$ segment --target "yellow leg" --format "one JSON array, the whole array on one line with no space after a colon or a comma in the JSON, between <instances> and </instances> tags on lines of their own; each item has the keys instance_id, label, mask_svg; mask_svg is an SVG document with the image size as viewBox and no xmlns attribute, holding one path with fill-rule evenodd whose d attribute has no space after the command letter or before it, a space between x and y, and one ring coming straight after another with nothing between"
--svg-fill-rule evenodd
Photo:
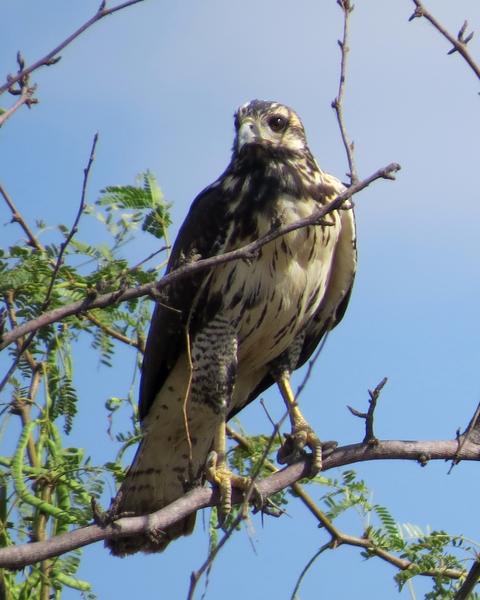
<instances>
[{"instance_id":1,"label":"yellow leg","mask_svg":"<svg viewBox=\"0 0 480 600\"><path fill-rule=\"evenodd\" d=\"M232 505L232 488L234 487L246 493L251 491L252 497L252 501L256 504L261 504L261 496L251 478L234 474L228 468L226 460L226 422L223 420L218 426L215 434L214 443L214 450L210 452L207 458L206 469L206 476L208 481L219 488L220 498L220 504L218 508L219 520L222 525L226 518L231 511Z\"/></svg>"},{"instance_id":2,"label":"yellow leg","mask_svg":"<svg viewBox=\"0 0 480 600\"><path fill-rule=\"evenodd\" d=\"M322 445L318 437L303 416L299 408L290 384L290 379L288 371L284 371L277 377L277 383L288 410L292 428L292 433L288 436L284 445L280 450L277 458L281 464L292 462L299 456L305 447L309 448L312 453L312 460L310 470L310 477L314 476L322 469Z\"/></svg>"}]
</instances>

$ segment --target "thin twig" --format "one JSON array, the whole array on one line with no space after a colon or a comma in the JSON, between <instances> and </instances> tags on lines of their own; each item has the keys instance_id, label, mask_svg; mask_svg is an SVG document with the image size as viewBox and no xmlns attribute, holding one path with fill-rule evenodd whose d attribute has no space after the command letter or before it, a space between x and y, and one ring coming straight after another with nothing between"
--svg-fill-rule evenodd
<instances>
[{"instance_id":1,"label":"thin twig","mask_svg":"<svg viewBox=\"0 0 480 600\"><path fill-rule=\"evenodd\" d=\"M330 541L321 547L311 558L307 563L300 574L298 578L292 593L291 596L291 600L295 600L298 598L297 594L299 590L301 584L305 576L315 562L323 552L330 548Z\"/></svg>"},{"instance_id":2,"label":"thin twig","mask_svg":"<svg viewBox=\"0 0 480 600\"><path fill-rule=\"evenodd\" d=\"M135 348L143 354L145 349L145 345L144 341L140 338L134 339L127 336L123 334L116 329L105 324L90 311L85 317L93 324L103 331L109 336L127 345Z\"/></svg>"},{"instance_id":3,"label":"thin twig","mask_svg":"<svg viewBox=\"0 0 480 600\"><path fill-rule=\"evenodd\" d=\"M368 390L369 396L369 408L367 412L361 412L350 406L348 406L349 411L355 416L365 420L365 436L362 443L372 444L376 444L378 440L374 434L374 419L375 411L380 394L389 379L385 376L373 390Z\"/></svg>"},{"instance_id":4,"label":"thin twig","mask_svg":"<svg viewBox=\"0 0 480 600\"><path fill-rule=\"evenodd\" d=\"M10 83L8 90L11 95L19 96L18 100L9 109L4 111L0 116L0 128L21 106L25 105L30 108L33 104L37 104L38 100L33 97L37 86L29 84L29 74L24 72L25 62L21 52L18 52L16 57L18 66L17 77L15 81L12 76L8 76L6 80Z\"/></svg>"},{"instance_id":5,"label":"thin twig","mask_svg":"<svg viewBox=\"0 0 480 600\"><path fill-rule=\"evenodd\" d=\"M347 65L347 58L350 50L349 45L349 20L354 7L350 0L337 0L337 4L339 5L343 12L344 17L343 22L343 39L338 41L341 52L341 58L340 75L338 93L331 105L335 111L340 130L342 140L347 156L349 167L349 171L348 175L352 184L358 182L358 174L355 163L354 154L354 143L350 141L346 128L343 112L343 105L345 92L345 88Z\"/></svg>"},{"instance_id":6,"label":"thin twig","mask_svg":"<svg viewBox=\"0 0 480 600\"><path fill-rule=\"evenodd\" d=\"M409 21L422 17L428 20L438 32L452 44L452 48L447 54L452 54L457 51L468 64L478 78L480 79L480 67L470 54L467 48L467 44L473 38L473 32L466 37L465 34L467 24L466 20L455 38L425 7L420 0L412 0L416 8L414 12L409 19Z\"/></svg>"},{"instance_id":7,"label":"thin twig","mask_svg":"<svg viewBox=\"0 0 480 600\"><path fill-rule=\"evenodd\" d=\"M105 7L105 2L102 2L96 13L81 26L52 50L43 57L36 61L28 67L24 68L14 76L11 75L7 77L7 81L0 87L0 95L6 92L15 84L23 80L40 67L54 65L60 58L59 54L64 48L73 42L76 38L93 25L105 17L133 5L145 1L143 0L128 0L114 7L108 8Z\"/></svg>"},{"instance_id":8,"label":"thin twig","mask_svg":"<svg viewBox=\"0 0 480 600\"><path fill-rule=\"evenodd\" d=\"M476 442L476 440L472 439L474 433L478 433L478 427L480 416L480 401L473 416L464 433L457 438L459 442L458 448L455 459L452 461L452 465L449 472L455 465L459 463L462 458L461 454L464 446L470 441Z\"/></svg>"},{"instance_id":9,"label":"thin twig","mask_svg":"<svg viewBox=\"0 0 480 600\"><path fill-rule=\"evenodd\" d=\"M365 179L351 186L326 205L310 216L289 225L275 229L266 235L251 243L238 249L219 255L189 263L167 274L158 282L131 288L120 289L106 294L89 296L84 299L45 313L36 318L26 322L13 330L4 333L0 346L0 351L19 338L31 332L73 315L77 315L94 308L102 308L143 296L152 295L183 278L188 277L199 271L209 269L234 260L247 259L257 252L262 246L286 234L303 227L315 225L329 213L340 208L345 201L378 179L394 179L394 175L401 167L396 163L392 163L386 167L380 169Z\"/></svg>"},{"instance_id":10,"label":"thin twig","mask_svg":"<svg viewBox=\"0 0 480 600\"><path fill-rule=\"evenodd\" d=\"M169 251L171 247L168 245L166 245L160 248L160 249L153 252L145 258L140 261L133 266L128 269L128 272L132 272L134 271L150 260L152 258L161 253L165 251Z\"/></svg>"},{"instance_id":11,"label":"thin twig","mask_svg":"<svg viewBox=\"0 0 480 600\"><path fill-rule=\"evenodd\" d=\"M7 120L23 105L31 106L33 104L37 104L38 100L33 97L36 88L33 86L31 87L27 86L23 88L21 93L17 101L9 108L0 114L0 128L4 125Z\"/></svg>"},{"instance_id":12,"label":"thin twig","mask_svg":"<svg viewBox=\"0 0 480 600\"><path fill-rule=\"evenodd\" d=\"M329 331L327 331L320 343L320 344L315 353L308 363L307 370L303 379L297 388L296 392L295 397L298 401L298 398L303 391L309 380L312 374L315 365L325 345L328 335Z\"/></svg>"},{"instance_id":13,"label":"thin twig","mask_svg":"<svg viewBox=\"0 0 480 600\"><path fill-rule=\"evenodd\" d=\"M323 513L305 490L302 485L296 482L290 486L295 495L300 498L300 499L306 507L318 521L322 524ZM252 452L252 444L249 439L231 428L231 427L227 425L227 432L228 436L239 444L242 448L248 452ZM273 473L278 472L279 469L270 461L266 460L264 463L265 468Z\"/></svg>"}]
</instances>

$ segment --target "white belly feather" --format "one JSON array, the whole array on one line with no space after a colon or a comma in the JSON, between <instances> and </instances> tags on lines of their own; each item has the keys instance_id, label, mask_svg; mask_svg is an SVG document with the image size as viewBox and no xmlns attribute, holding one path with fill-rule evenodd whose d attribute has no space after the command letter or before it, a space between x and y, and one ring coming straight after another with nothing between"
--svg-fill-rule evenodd
<instances>
[{"instance_id":1,"label":"white belly feather","mask_svg":"<svg viewBox=\"0 0 480 600\"><path fill-rule=\"evenodd\" d=\"M340 220L336 212L328 216L333 225L302 228L281 237L262 247L260 255L251 262L243 261L230 262L217 269L210 283L211 293L221 292L225 282L233 272L234 283L223 298L223 307L229 307L229 318L238 320L238 361L237 380L242 382L241 389L236 388L232 405L242 404L267 372L267 365L287 348L317 310L324 297L331 273L332 260L340 231ZM286 225L308 216L319 208L313 200L301 201L287 197L279 200L279 218L282 225ZM265 219L259 223L259 237L271 230L271 221ZM243 288L242 301L235 305L235 297ZM249 307L249 297L253 301Z\"/></svg>"}]
</instances>

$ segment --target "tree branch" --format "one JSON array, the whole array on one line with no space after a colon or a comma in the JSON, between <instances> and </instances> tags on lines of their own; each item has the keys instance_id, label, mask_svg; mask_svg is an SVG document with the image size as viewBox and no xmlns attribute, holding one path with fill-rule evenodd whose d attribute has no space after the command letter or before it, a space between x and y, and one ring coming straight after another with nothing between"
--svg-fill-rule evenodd
<instances>
[{"instance_id":1,"label":"tree branch","mask_svg":"<svg viewBox=\"0 0 480 600\"><path fill-rule=\"evenodd\" d=\"M172 283L199 271L209 269L234 260L249 259L264 245L284 235L300 228L318 224L328 213L341 208L344 202L376 180L381 179L395 179L394 175L401 167L396 163L392 163L377 171L365 179L351 186L326 205L318 210L310 216L284 227L277 228L259 239L236 250L187 264L166 275L158 282L151 284L146 284L133 288L121 289L101 295L91 295L82 300L48 311L8 332L3 333L0 344L0 351L20 337L73 315L77 315L94 308L101 308L147 295L156 296L162 290Z\"/></svg>"},{"instance_id":2,"label":"tree branch","mask_svg":"<svg viewBox=\"0 0 480 600\"><path fill-rule=\"evenodd\" d=\"M473 32L466 37L465 38L465 33L467 26L467 22L466 20L458 33L456 38L446 30L440 22L428 11L420 0L412 0L416 7L414 12L409 19L409 22L416 18L420 18L422 17L428 20L438 32L452 44L452 48L447 54L452 54L457 51L464 59L479 79L480 79L480 67L471 56L467 48L467 44L473 38Z\"/></svg>"},{"instance_id":3,"label":"tree branch","mask_svg":"<svg viewBox=\"0 0 480 600\"><path fill-rule=\"evenodd\" d=\"M336 97L332 102L331 106L335 110L343 144L346 152L349 166L349 177L352 184L358 182L358 174L355 163L354 156L354 143L349 140L343 115L343 104L345 92L345 88L347 61L347 57L350 50L349 45L349 23L350 15L354 9L354 6L350 0L336 0L344 14L343 29L343 36L342 41L337 40L341 51L341 58L340 75L338 93Z\"/></svg>"},{"instance_id":4,"label":"tree branch","mask_svg":"<svg viewBox=\"0 0 480 600\"><path fill-rule=\"evenodd\" d=\"M22 90L20 95L16 102L9 108L0 114L0 129L5 123L21 106L26 105L29 107L33 104L37 104L38 100L33 97L36 87L34 86L25 86Z\"/></svg>"},{"instance_id":5,"label":"tree branch","mask_svg":"<svg viewBox=\"0 0 480 600\"><path fill-rule=\"evenodd\" d=\"M21 81L26 79L33 72L43 66L51 66L60 60L59 53L67 46L73 42L76 38L93 25L105 17L133 5L145 1L143 0L128 0L114 7L106 8L106 2L102 1L97 12L80 27L52 50L28 67L24 68L18 72L15 76L9 75L6 82L0 88L0 95L9 90L12 86Z\"/></svg>"},{"instance_id":6,"label":"tree branch","mask_svg":"<svg viewBox=\"0 0 480 600\"><path fill-rule=\"evenodd\" d=\"M43 251L43 248L23 217L21 213L18 210L12 199L4 187L0 183L0 194L4 199L12 214L12 222L18 223L23 230L26 235L28 240L28 244L39 251Z\"/></svg>"},{"instance_id":7,"label":"tree branch","mask_svg":"<svg viewBox=\"0 0 480 600\"><path fill-rule=\"evenodd\" d=\"M477 554L477 557L472 566L465 580L454 596L454 600L467 600L474 589L477 583L480 578L480 558Z\"/></svg>"},{"instance_id":8,"label":"tree branch","mask_svg":"<svg viewBox=\"0 0 480 600\"><path fill-rule=\"evenodd\" d=\"M94 525L83 527L44 541L2 548L0 550L0 567L17 569L105 539L126 536L156 530L163 530L197 510L219 504L218 491L207 488L196 488L166 507L150 515L123 518L104 528ZM456 456L458 445L456 440L426 441L379 441L378 445L356 444L338 448L324 460L324 470L364 461L379 460L411 460L423 462L427 456L429 460L451 460ZM269 496L289 486L308 475L309 469L309 460L303 460L279 471L257 483L258 491L265 496ZM470 444L462 450L462 460L480 461L480 453L477 445ZM243 499L241 494L234 491L233 498L234 503L241 503Z\"/></svg>"}]
</instances>

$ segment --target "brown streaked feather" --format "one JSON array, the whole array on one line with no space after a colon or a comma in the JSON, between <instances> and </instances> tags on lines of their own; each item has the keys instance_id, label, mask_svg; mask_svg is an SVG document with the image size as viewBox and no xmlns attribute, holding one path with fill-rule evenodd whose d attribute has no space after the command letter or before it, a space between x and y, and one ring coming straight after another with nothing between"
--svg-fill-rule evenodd
<instances>
[{"instance_id":1,"label":"brown streaked feather","mask_svg":"<svg viewBox=\"0 0 480 600\"><path fill-rule=\"evenodd\" d=\"M190 314L192 303L208 273L201 272L190 277L185 278L178 284L174 284L167 289L164 300L157 302L153 313L142 366L142 376L140 388L139 415L141 421L145 418L156 395L161 388L179 356L185 349L186 339L185 330ZM226 198L220 186L213 184L201 192L194 201L175 241L166 271L168 273L190 261L213 256L222 252L226 232L230 223Z\"/></svg>"}]
</instances>

